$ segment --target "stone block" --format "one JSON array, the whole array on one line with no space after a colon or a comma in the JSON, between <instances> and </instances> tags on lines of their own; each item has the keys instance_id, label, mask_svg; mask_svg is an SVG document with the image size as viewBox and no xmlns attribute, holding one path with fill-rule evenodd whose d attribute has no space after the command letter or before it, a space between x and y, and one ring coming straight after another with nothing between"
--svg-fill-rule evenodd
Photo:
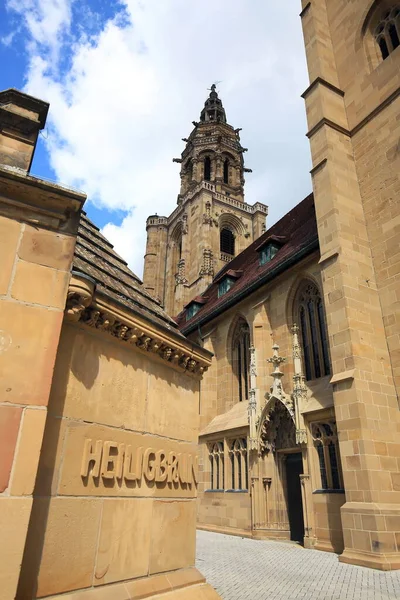
<instances>
[{"instance_id":1,"label":"stone block","mask_svg":"<svg viewBox=\"0 0 400 600\"><path fill-rule=\"evenodd\" d=\"M102 500L96 499L68 498L41 498L34 501L38 504L38 508L35 512L35 526L45 528L38 581L37 598L87 587L92 585L93 579L102 504ZM29 551L34 554L41 549L35 547L35 539L40 540L40 536L33 536L33 541Z\"/></svg>"},{"instance_id":2,"label":"stone block","mask_svg":"<svg viewBox=\"0 0 400 600\"><path fill-rule=\"evenodd\" d=\"M14 264L19 240L20 236L21 226L19 222L0 216L0 254L1 258L0 283L0 296L7 293Z\"/></svg>"},{"instance_id":3,"label":"stone block","mask_svg":"<svg viewBox=\"0 0 400 600\"><path fill-rule=\"evenodd\" d=\"M59 495L139 497L154 496L172 498L192 498L197 494L194 476L197 453L197 447L193 444L182 443L166 438L117 429L94 424L90 425L76 422L68 421L68 429L63 450L62 467L58 489Z\"/></svg>"},{"instance_id":4,"label":"stone block","mask_svg":"<svg viewBox=\"0 0 400 600\"><path fill-rule=\"evenodd\" d=\"M11 494L16 496L31 495L34 488L42 443L47 411L44 409L34 409L26 408L24 413L19 441L11 485Z\"/></svg>"},{"instance_id":5,"label":"stone block","mask_svg":"<svg viewBox=\"0 0 400 600\"><path fill-rule=\"evenodd\" d=\"M75 238L73 237L26 225L23 234L18 251L18 257L24 261L65 271L69 271L75 245Z\"/></svg>"},{"instance_id":6,"label":"stone block","mask_svg":"<svg viewBox=\"0 0 400 600\"><path fill-rule=\"evenodd\" d=\"M53 372L53 368L58 345L59 333L63 316L61 312L47 310L46 308L23 305L13 302L2 301L0 313L0 329L7 338L8 344L2 355L2 363L0 368L1 394L4 402L28 405L47 405Z\"/></svg>"},{"instance_id":7,"label":"stone block","mask_svg":"<svg viewBox=\"0 0 400 600\"><path fill-rule=\"evenodd\" d=\"M193 389L197 382L174 371L166 366L157 364L153 372L149 377L148 390L146 427L149 432L174 438L193 442L197 441L199 422L198 406L193 393Z\"/></svg>"},{"instance_id":8,"label":"stone block","mask_svg":"<svg viewBox=\"0 0 400 600\"><path fill-rule=\"evenodd\" d=\"M155 500L153 507L153 516L151 526L151 536L152 542L150 560L150 574L168 571L180 568L193 566L195 558L195 531L196 505L195 501Z\"/></svg>"},{"instance_id":9,"label":"stone block","mask_svg":"<svg viewBox=\"0 0 400 600\"><path fill-rule=\"evenodd\" d=\"M75 327L65 323L62 330L53 383L49 411L54 414L72 418L140 431L144 430L146 411L148 358L134 351L130 346L104 339L104 336L92 335Z\"/></svg>"},{"instance_id":10,"label":"stone block","mask_svg":"<svg viewBox=\"0 0 400 600\"><path fill-rule=\"evenodd\" d=\"M0 529L1 533L0 556L0 600L9 600L15 597L18 581L28 526L32 502L32 498L16 498L0 497Z\"/></svg>"},{"instance_id":11,"label":"stone block","mask_svg":"<svg viewBox=\"0 0 400 600\"><path fill-rule=\"evenodd\" d=\"M171 591L172 587L166 575L157 575L157 576L141 579L134 581L126 582L126 587L132 599L137 600L147 598L164 594Z\"/></svg>"},{"instance_id":12,"label":"stone block","mask_svg":"<svg viewBox=\"0 0 400 600\"><path fill-rule=\"evenodd\" d=\"M22 412L22 408L12 406L2 405L0 408L0 453L1 457L0 464L0 494L8 487L10 475L13 463L16 445L19 431Z\"/></svg>"},{"instance_id":13,"label":"stone block","mask_svg":"<svg viewBox=\"0 0 400 600\"><path fill-rule=\"evenodd\" d=\"M126 580L147 575L148 571L151 539L149 533L149 526L152 516L152 499L146 499L132 498L130 499L105 499L101 519L99 543L97 557L94 583L96 586L117 581Z\"/></svg>"},{"instance_id":14,"label":"stone block","mask_svg":"<svg viewBox=\"0 0 400 600\"><path fill-rule=\"evenodd\" d=\"M21 260L17 262L14 279L11 290L12 297L18 300L34 304L37 304L63 310L65 306L67 289L70 276L69 272L59 271L55 269Z\"/></svg>"}]
</instances>

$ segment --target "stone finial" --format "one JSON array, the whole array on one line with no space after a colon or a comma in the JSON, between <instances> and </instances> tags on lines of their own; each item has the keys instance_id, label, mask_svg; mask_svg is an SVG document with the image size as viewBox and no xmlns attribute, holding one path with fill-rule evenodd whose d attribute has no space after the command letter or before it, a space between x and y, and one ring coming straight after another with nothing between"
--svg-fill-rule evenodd
<instances>
[{"instance_id":1,"label":"stone finial","mask_svg":"<svg viewBox=\"0 0 400 600\"><path fill-rule=\"evenodd\" d=\"M274 371L272 372L273 382L271 389L271 395L279 399L282 399L283 391L282 384L281 380L283 376L283 373L280 369L280 365L287 360L279 355L279 345L275 344L272 346L273 352L273 356L266 361L274 366Z\"/></svg>"}]
</instances>

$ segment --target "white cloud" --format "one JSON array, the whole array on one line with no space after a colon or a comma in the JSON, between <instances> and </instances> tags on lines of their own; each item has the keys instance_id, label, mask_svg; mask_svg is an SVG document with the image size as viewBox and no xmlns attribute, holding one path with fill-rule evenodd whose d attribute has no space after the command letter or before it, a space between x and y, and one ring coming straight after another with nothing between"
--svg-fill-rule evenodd
<instances>
[{"instance_id":1,"label":"white cloud","mask_svg":"<svg viewBox=\"0 0 400 600\"><path fill-rule=\"evenodd\" d=\"M48 146L52 166L61 182L81 187L98 206L128 209L130 213L120 226L108 224L103 230L135 271L141 274L145 247L145 218L152 213L168 215L174 208L179 187L179 168L170 161L183 150L182 137L187 137L192 128L191 121L197 119L207 94L206 88L215 80L220 80L219 88L229 123L242 128L241 141L249 150L245 157L247 165L255 171L247 177L246 198L248 202L262 201L270 205L270 225L310 192L309 156L303 103L299 96L307 84L298 2L273 3L260 0L204 0L200 3L183 0L127 0L119 15L105 22L96 36L74 21L70 0L10 0L9 5L19 12L29 30L33 46L27 78L27 91L50 102ZM70 60L68 70L59 71L54 56L63 57L67 51Z\"/></svg>"}]
</instances>

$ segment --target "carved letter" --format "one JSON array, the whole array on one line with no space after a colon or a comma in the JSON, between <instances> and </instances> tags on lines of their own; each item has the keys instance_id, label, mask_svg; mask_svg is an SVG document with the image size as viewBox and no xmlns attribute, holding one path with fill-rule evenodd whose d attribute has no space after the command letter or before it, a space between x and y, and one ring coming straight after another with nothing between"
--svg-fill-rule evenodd
<instances>
[{"instance_id":1,"label":"carved letter","mask_svg":"<svg viewBox=\"0 0 400 600\"><path fill-rule=\"evenodd\" d=\"M155 454L154 449L150 448L145 451L143 461L143 467L144 475L148 481L153 481L155 477L155 467L154 462L155 458Z\"/></svg>"},{"instance_id":2,"label":"carved letter","mask_svg":"<svg viewBox=\"0 0 400 600\"><path fill-rule=\"evenodd\" d=\"M110 452L112 448L116 449L118 454L118 443L110 441L106 441L104 444L104 449L103 456L101 464L101 474L103 478L107 479L111 479L115 477L116 473L116 462L117 454L111 455ZM111 469L108 468L111 466Z\"/></svg>"},{"instance_id":3,"label":"carved letter","mask_svg":"<svg viewBox=\"0 0 400 600\"><path fill-rule=\"evenodd\" d=\"M143 466L142 462L143 456L143 447L139 447L137 450L135 464L133 464L132 457L132 445L127 445L126 450L125 457L123 474L124 478L130 481L140 480L142 475L142 468Z\"/></svg>"},{"instance_id":4,"label":"carved letter","mask_svg":"<svg viewBox=\"0 0 400 600\"><path fill-rule=\"evenodd\" d=\"M121 479L122 478L124 462L125 444L122 443L118 445L117 465L116 466L116 475L115 475L117 479Z\"/></svg>"},{"instance_id":5,"label":"carved letter","mask_svg":"<svg viewBox=\"0 0 400 600\"><path fill-rule=\"evenodd\" d=\"M163 450L156 451L155 468L155 482L164 482L167 478L167 464L166 455Z\"/></svg>"},{"instance_id":6,"label":"carved letter","mask_svg":"<svg viewBox=\"0 0 400 600\"><path fill-rule=\"evenodd\" d=\"M167 470L168 474L167 479L169 483L174 482L178 482L179 480L178 463L178 458L176 454L172 451L169 453L168 464L168 468Z\"/></svg>"},{"instance_id":7,"label":"carved letter","mask_svg":"<svg viewBox=\"0 0 400 600\"><path fill-rule=\"evenodd\" d=\"M94 477L98 477L100 472L101 459L102 455L102 450L103 442L100 440L96 441L95 449L93 452L92 439L86 439L84 447L81 468L81 476L84 477L88 476L90 464L93 460L93 465L91 471L91 475Z\"/></svg>"}]
</instances>

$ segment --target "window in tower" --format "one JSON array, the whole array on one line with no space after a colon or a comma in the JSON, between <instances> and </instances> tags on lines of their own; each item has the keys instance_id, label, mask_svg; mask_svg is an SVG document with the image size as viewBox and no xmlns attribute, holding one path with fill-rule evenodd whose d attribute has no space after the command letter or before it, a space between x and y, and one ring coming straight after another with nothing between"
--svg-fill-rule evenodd
<instances>
[{"instance_id":1,"label":"window in tower","mask_svg":"<svg viewBox=\"0 0 400 600\"><path fill-rule=\"evenodd\" d=\"M223 179L225 184L229 184L229 160L227 159L225 159L223 167Z\"/></svg>"},{"instance_id":2,"label":"window in tower","mask_svg":"<svg viewBox=\"0 0 400 600\"><path fill-rule=\"evenodd\" d=\"M206 156L204 162L204 178L206 181L210 181L211 179L211 160L209 156Z\"/></svg>"},{"instance_id":3,"label":"window in tower","mask_svg":"<svg viewBox=\"0 0 400 600\"><path fill-rule=\"evenodd\" d=\"M188 180L190 183L193 179L193 161L190 159L187 164L187 174Z\"/></svg>"},{"instance_id":4,"label":"window in tower","mask_svg":"<svg viewBox=\"0 0 400 600\"><path fill-rule=\"evenodd\" d=\"M228 254L233 256L235 253L235 238L233 232L227 228L223 228L220 233L220 251L223 253Z\"/></svg>"},{"instance_id":5,"label":"window in tower","mask_svg":"<svg viewBox=\"0 0 400 600\"><path fill-rule=\"evenodd\" d=\"M384 60L395 50L400 46L400 5L397 6L388 11L385 12L374 30L374 35L376 42L379 47L382 59Z\"/></svg>"}]
</instances>

